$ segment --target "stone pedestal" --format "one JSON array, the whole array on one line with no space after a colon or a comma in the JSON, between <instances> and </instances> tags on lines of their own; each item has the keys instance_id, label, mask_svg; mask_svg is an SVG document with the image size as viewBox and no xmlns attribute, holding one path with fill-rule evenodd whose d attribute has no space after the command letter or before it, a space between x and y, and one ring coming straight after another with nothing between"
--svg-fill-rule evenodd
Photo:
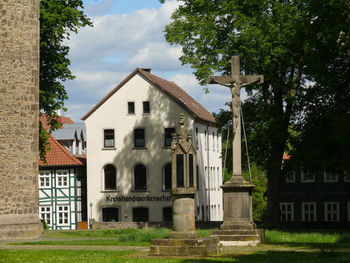
<instances>
[{"instance_id":1,"label":"stone pedestal","mask_svg":"<svg viewBox=\"0 0 350 263\"><path fill-rule=\"evenodd\" d=\"M218 251L218 240L214 237L199 238L198 234L195 230L195 221L194 200L195 188L190 188L188 189L174 189L172 197L173 217L173 231L170 233L169 238L157 239L151 241L150 254L156 256L206 256L209 254L216 254Z\"/></svg>"},{"instance_id":2,"label":"stone pedestal","mask_svg":"<svg viewBox=\"0 0 350 263\"><path fill-rule=\"evenodd\" d=\"M252 190L254 185L244 180L244 178L240 175L235 175L227 182L221 186L224 192L224 223L220 226L221 229L212 232L211 236L218 238L220 245L225 246L236 246L255 245L259 243L260 237L255 225L252 220Z\"/></svg>"}]
</instances>

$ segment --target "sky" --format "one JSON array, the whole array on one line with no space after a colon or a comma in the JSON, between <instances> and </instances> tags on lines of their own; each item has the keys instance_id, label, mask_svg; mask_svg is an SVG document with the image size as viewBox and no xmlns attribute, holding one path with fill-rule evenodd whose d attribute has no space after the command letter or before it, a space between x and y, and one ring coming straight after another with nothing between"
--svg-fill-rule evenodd
<instances>
[{"instance_id":1,"label":"sky","mask_svg":"<svg viewBox=\"0 0 350 263\"><path fill-rule=\"evenodd\" d=\"M73 34L64 44L70 47L69 58L71 62L70 70L76 76L75 80L64 82L69 98L64 104L68 111L62 114L71 118L76 122L81 122L81 118L110 91L130 73L136 68L151 68L153 74L176 83L210 112L217 112L222 108L228 109L224 104L232 99L228 88L217 85L208 85L209 93L204 93L204 87L199 85L194 75L190 65L181 65L178 59L181 55L181 46L167 44L163 32L166 25L170 23L170 16L179 4L177 0L167 0L164 4L160 4L158 0L84 0L84 9L87 16L91 18L93 26L80 29L77 34Z\"/></svg>"}]
</instances>

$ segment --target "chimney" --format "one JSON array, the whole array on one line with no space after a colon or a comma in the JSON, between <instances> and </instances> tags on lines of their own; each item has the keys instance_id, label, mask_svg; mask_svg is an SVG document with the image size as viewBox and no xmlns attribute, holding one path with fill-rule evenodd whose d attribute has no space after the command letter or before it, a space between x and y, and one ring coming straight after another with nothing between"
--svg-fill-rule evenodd
<instances>
[{"instance_id":1,"label":"chimney","mask_svg":"<svg viewBox=\"0 0 350 263\"><path fill-rule=\"evenodd\" d=\"M141 68L142 70L146 72L151 73L151 68Z\"/></svg>"}]
</instances>

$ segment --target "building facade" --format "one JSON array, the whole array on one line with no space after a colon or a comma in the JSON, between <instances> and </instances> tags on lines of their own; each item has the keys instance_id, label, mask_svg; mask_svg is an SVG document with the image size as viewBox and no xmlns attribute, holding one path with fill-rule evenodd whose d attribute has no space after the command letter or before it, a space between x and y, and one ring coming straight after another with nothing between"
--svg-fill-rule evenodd
<instances>
[{"instance_id":1,"label":"building facade","mask_svg":"<svg viewBox=\"0 0 350 263\"><path fill-rule=\"evenodd\" d=\"M170 193L171 185L171 134L180 131L178 122L180 113L185 114L186 131L192 131L193 142L196 146L199 181L199 188L196 197L196 219L218 221L222 220L222 192L219 186L222 182L222 175L220 155L221 151L221 138L215 126L215 120L211 114L174 83L160 78L150 73L150 70L136 69L82 118L85 122L87 139L87 179L89 211L89 218L99 221L141 221L158 222L171 220L171 197Z\"/></svg>"},{"instance_id":2,"label":"building facade","mask_svg":"<svg viewBox=\"0 0 350 263\"><path fill-rule=\"evenodd\" d=\"M334 173L322 170L318 172L312 172L307 169L302 167L291 169L285 169L281 182L280 193L280 198L281 220L289 225L331 226L342 226L350 224L350 174L343 172Z\"/></svg>"},{"instance_id":3,"label":"building facade","mask_svg":"<svg viewBox=\"0 0 350 263\"><path fill-rule=\"evenodd\" d=\"M39 178L38 182L39 192L39 218L44 221L50 229L78 229L78 222L87 221L86 176L85 139L84 138L85 129L84 124L75 124L69 119L67 123L63 123L63 127L53 132L49 138L49 150L46 155L46 162L39 161ZM62 121L67 122L67 118Z\"/></svg>"}]
</instances>

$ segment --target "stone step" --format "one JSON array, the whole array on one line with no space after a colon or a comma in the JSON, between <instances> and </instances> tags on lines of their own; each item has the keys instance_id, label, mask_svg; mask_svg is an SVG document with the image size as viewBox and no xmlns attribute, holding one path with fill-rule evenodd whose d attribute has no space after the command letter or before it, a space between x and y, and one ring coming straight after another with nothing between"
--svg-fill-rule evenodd
<instances>
[{"instance_id":1,"label":"stone step","mask_svg":"<svg viewBox=\"0 0 350 263\"><path fill-rule=\"evenodd\" d=\"M220 228L224 230L228 229L226 230L243 229L255 229L255 225L254 224L244 223L225 223L220 226Z\"/></svg>"},{"instance_id":2,"label":"stone step","mask_svg":"<svg viewBox=\"0 0 350 263\"><path fill-rule=\"evenodd\" d=\"M150 248L150 253L151 255L164 256L179 256L190 255L201 256L205 256L209 253L207 253L207 248L205 245L199 246L157 246L151 245Z\"/></svg>"},{"instance_id":3,"label":"stone step","mask_svg":"<svg viewBox=\"0 0 350 263\"><path fill-rule=\"evenodd\" d=\"M228 230L213 230L211 233L211 235L258 235L258 231L254 229L242 229L232 230L226 229Z\"/></svg>"},{"instance_id":4,"label":"stone step","mask_svg":"<svg viewBox=\"0 0 350 263\"><path fill-rule=\"evenodd\" d=\"M212 235L215 237L220 241L258 241L260 240L259 235L255 234L257 235Z\"/></svg>"}]
</instances>

